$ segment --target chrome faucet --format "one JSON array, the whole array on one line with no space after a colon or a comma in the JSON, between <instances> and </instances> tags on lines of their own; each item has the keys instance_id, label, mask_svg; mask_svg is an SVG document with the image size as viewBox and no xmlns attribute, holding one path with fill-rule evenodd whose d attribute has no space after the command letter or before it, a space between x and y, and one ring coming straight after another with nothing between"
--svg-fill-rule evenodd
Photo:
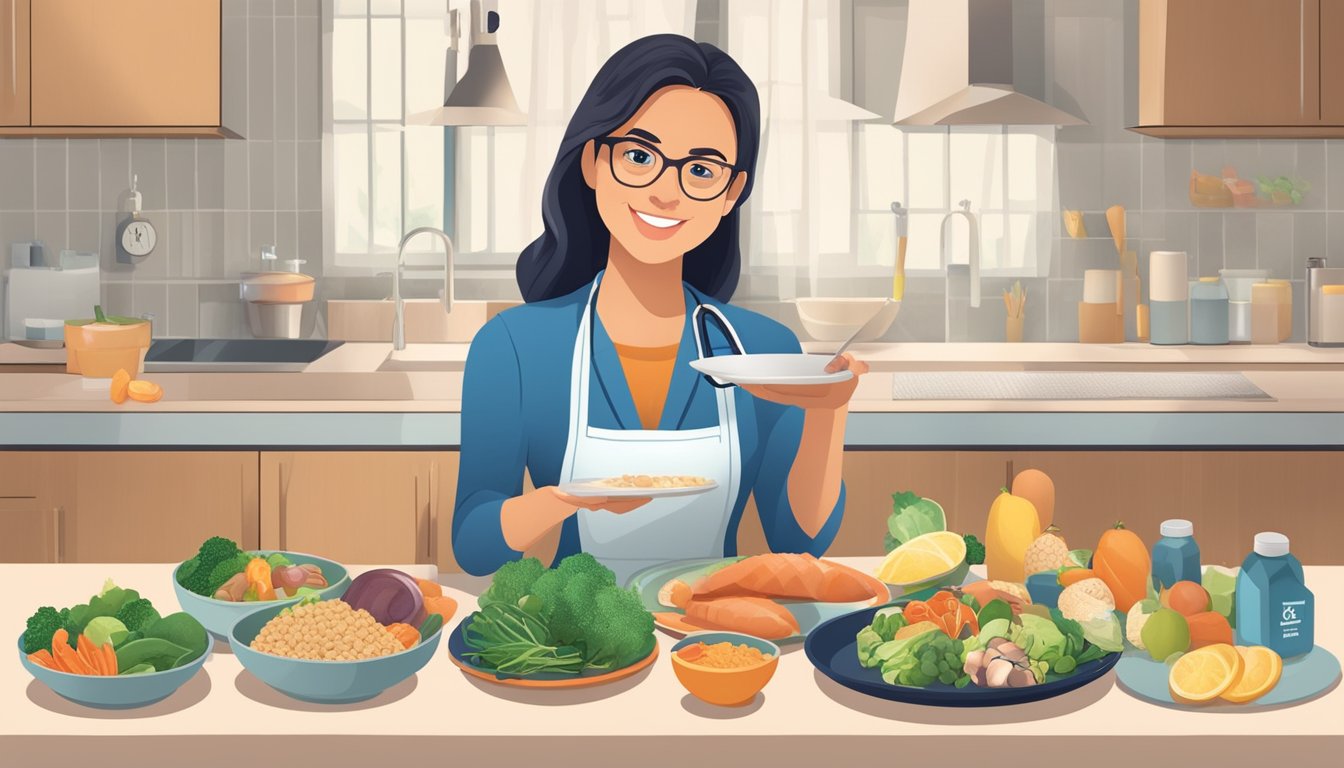
<instances>
[{"instance_id":1,"label":"chrome faucet","mask_svg":"<svg viewBox=\"0 0 1344 768\"><path fill-rule=\"evenodd\" d=\"M401 293L400 284L404 261L404 251L408 242L419 234L427 233L436 235L443 241L445 249L445 263L444 286L441 292L441 298L445 312L451 312L453 296L453 264L454 248L449 236L440 229L426 226L416 228L406 233L399 243L396 264L393 273L393 292L394 312L393 335L392 343L394 351L405 350L405 334L404 303Z\"/></svg>"},{"instance_id":2,"label":"chrome faucet","mask_svg":"<svg viewBox=\"0 0 1344 768\"><path fill-rule=\"evenodd\" d=\"M954 210L945 215L940 224L939 259L946 276L945 305L945 341L951 341L951 289L954 266L960 271L961 265L952 265L946 249L948 223L955 217L962 217L966 219L969 241L969 302L971 308L979 308L981 303L980 259L979 252L980 241L977 221L970 209L970 201L964 199L958 202L961 210Z\"/></svg>"}]
</instances>

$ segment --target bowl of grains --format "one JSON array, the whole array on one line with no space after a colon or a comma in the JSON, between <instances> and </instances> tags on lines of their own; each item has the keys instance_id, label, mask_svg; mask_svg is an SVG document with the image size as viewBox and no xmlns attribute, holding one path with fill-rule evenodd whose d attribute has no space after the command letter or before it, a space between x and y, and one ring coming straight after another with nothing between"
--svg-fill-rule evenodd
<instances>
[{"instance_id":1,"label":"bowl of grains","mask_svg":"<svg viewBox=\"0 0 1344 768\"><path fill-rule=\"evenodd\" d=\"M265 684L293 698L311 702L337 704L367 700L411 677L431 659L442 634L442 622L434 622L433 626L422 625L425 635L406 624L383 626L367 610L355 609L341 599L328 599L287 606L268 606L247 615L233 627L229 639L231 649L242 666Z\"/></svg>"},{"instance_id":2,"label":"bowl of grains","mask_svg":"<svg viewBox=\"0 0 1344 768\"><path fill-rule=\"evenodd\" d=\"M733 632L701 632L689 634L672 647L671 660L676 677L692 695L708 703L720 706L742 706L750 703L771 679L778 664L779 648L772 642L752 636Z\"/></svg>"}]
</instances>

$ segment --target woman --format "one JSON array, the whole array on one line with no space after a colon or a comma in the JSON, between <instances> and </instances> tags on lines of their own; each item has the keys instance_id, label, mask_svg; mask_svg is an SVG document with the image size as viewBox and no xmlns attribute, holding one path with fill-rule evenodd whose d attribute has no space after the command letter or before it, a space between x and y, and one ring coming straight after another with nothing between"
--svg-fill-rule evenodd
<instances>
[{"instance_id":1,"label":"woman","mask_svg":"<svg viewBox=\"0 0 1344 768\"><path fill-rule=\"evenodd\" d=\"M716 387L687 364L702 354L800 352L798 340L783 325L726 303L739 280L739 210L751 191L761 122L756 90L739 66L720 49L671 34L639 39L614 54L598 72L570 121L543 193L544 233L519 257L517 279L526 304L501 313L482 328L469 349L463 390L461 464L453 530L454 555L468 573L485 574L551 541L557 557L586 550L613 569L622 582L640 568L672 559L733 556L741 512L753 491L768 544L775 551L824 553L839 526L845 496L840 477L846 406L866 366L847 357L833 364L856 375L834 385ZM650 499L578 498L558 491L560 482L625 474L700 475L717 481L715 490L689 497ZM523 494L524 469L538 488Z\"/></svg>"}]
</instances>

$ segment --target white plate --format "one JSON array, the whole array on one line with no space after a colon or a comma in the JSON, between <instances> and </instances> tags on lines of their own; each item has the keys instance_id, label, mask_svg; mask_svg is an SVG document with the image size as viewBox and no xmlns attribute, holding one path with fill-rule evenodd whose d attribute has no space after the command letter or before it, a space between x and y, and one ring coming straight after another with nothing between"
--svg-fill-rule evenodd
<instances>
[{"instance_id":1,"label":"white plate","mask_svg":"<svg viewBox=\"0 0 1344 768\"><path fill-rule=\"evenodd\" d=\"M740 355L720 355L691 361L690 365L698 371L735 384L764 384L797 385L828 384L848 380L853 374L847 370L830 373L825 372L825 367L834 356L823 354L744 354Z\"/></svg>"},{"instance_id":2,"label":"white plate","mask_svg":"<svg viewBox=\"0 0 1344 768\"><path fill-rule=\"evenodd\" d=\"M627 488L599 485L596 480L583 480L560 484L559 492L578 497L639 498L657 498L695 495L707 492L716 488L718 484L712 480L707 485L657 488Z\"/></svg>"}]
</instances>

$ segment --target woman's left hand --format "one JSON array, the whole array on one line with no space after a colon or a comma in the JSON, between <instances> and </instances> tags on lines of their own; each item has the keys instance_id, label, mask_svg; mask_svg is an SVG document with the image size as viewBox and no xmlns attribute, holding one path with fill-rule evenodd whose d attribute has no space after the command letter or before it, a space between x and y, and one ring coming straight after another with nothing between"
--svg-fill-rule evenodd
<instances>
[{"instance_id":1,"label":"woman's left hand","mask_svg":"<svg viewBox=\"0 0 1344 768\"><path fill-rule=\"evenodd\" d=\"M740 386L755 397L781 404L798 407L808 410L818 409L834 411L847 406L857 386L859 377L870 369L868 365L846 352L826 367L828 373L849 369L854 375L843 381L830 384L780 385L745 384Z\"/></svg>"}]
</instances>

